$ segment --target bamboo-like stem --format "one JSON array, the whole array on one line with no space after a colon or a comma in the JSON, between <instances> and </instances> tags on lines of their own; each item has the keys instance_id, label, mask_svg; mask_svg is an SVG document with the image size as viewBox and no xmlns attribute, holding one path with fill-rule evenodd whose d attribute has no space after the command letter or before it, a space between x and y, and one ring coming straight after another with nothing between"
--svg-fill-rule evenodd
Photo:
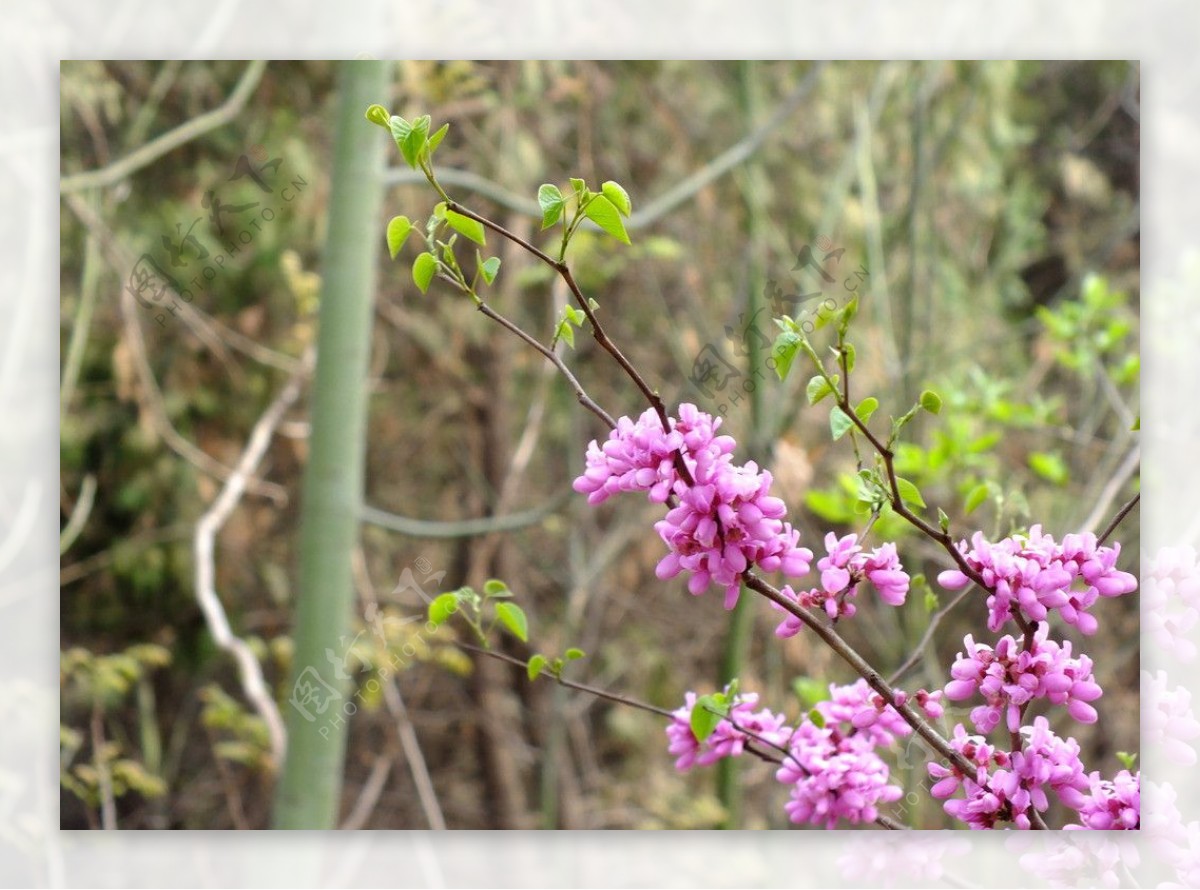
<instances>
[{"instance_id":1,"label":"bamboo-like stem","mask_svg":"<svg viewBox=\"0 0 1200 890\"><path fill-rule=\"evenodd\" d=\"M359 532L367 410L367 377L377 256L384 142L375 131L362 126L362 108L387 89L387 64L370 60L341 62L328 232L325 250L319 317L318 354L313 393L310 457L305 471L301 518L299 595L294 620L295 648L292 689L305 672L317 671L332 688L344 694L347 688L326 670L326 650L341 652L340 638L348 632L353 604L352 559ZM335 719L315 719L294 706L288 713L289 748L274 803L274 827L289 829L329 829L337 823L347 731L339 699L334 699Z\"/></svg>"}]
</instances>

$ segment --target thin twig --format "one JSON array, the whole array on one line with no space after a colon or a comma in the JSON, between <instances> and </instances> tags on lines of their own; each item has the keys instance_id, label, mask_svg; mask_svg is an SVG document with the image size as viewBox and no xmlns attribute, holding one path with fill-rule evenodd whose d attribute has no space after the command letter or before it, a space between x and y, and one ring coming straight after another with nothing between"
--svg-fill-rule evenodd
<instances>
[{"instance_id":1,"label":"thin twig","mask_svg":"<svg viewBox=\"0 0 1200 890\"><path fill-rule=\"evenodd\" d=\"M603 699L669 718L674 716L671 711L630 698L617 693L573 681L545 672L543 676L566 688L584 692ZM484 648L463 642L458 642L459 647L527 670L527 662L502 652Z\"/></svg>"},{"instance_id":2,"label":"thin twig","mask_svg":"<svg viewBox=\"0 0 1200 890\"><path fill-rule=\"evenodd\" d=\"M378 803L395 758L389 754L382 754L377 756L366 781L363 786L352 810L340 827L341 830L360 830L364 828Z\"/></svg>"},{"instance_id":3,"label":"thin twig","mask_svg":"<svg viewBox=\"0 0 1200 890\"><path fill-rule=\"evenodd\" d=\"M933 614L923 635L910 655L891 675L888 679L889 684L895 684L918 663L925 649L929 644L937 627L946 615L977 589L974 585L970 585L954 596L952 600Z\"/></svg>"},{"instance_id":4,"label":"thin twig","mask_svg":"<svg viewBox=\"0 0 1200 890\"><path fill-rule=\"evenodd\" d=\"M482 300L477 307L479 311L513 333L553 363L571 386L579 403L603 421L611 429L615 428L616 424L612 417L589 396L558 354L527 333L517 325L503 316ZM511 235L515 239L521 240L515 235ZM537 251L530 245L530 249Z\"/></svg>"},{"instance_id":5,"label":"thin twig","mask_svg":"<svg viewBox=\"0 0 1200 890\"><path fill-rule=\"evenodd\" d=\"M418 798L430 829L437 830L446 830L446 824L418 738L402 697L396 675L392 673L383 687L385 703L394 720L398 737L418 793ZM352 569L360 595L367 607L378 613L379 605L377 595L369 574L363 549L359 547L355 550L352 560Z\"/></svg>"},{"instance_id":6,"label":"thin twig","mask_svg":"<svg viewBox=\"0 0 1200 890\"><path fill-rule=\"evenodd\" d=\"M111 773L105 754L106 745L103 728L103 713L98 702L93 705L90 724L91 738L101 805L101 827L105 830L115 830L118 828Z\"/></svg>"},{"instance_id":7,"label":"thin twig","mask_svg":"<svg viewBox=\"0 0 1200 890\"><path fill-rule=\"evenodd\" d=\"M1140 492L1132 497L1118 512L1099 536L1097 540L1099 544L1103 544L1107 539L1116 529L1128 514L1140 501Z\"/></svg>"},{"instance_id":8,"label":"thin twig","mask_svg":"<svg viewBox=\"0 0 1200 890\"><path fill-rule=\"evenodd\" d=\"M266 67L266 61L256 60L248 64L235 88L222 105L167 132L115 162L101 169L83 172L64 177L60 181L60 192L64 194L90 188L99 188L115 184L171 151L228 122L238 115L258 84Z\"/></svg>"},{"instance_id":9,"label":"thin twig","mask_svg":"<svg viewBox=\"0 0 1200 890\"><path fill-rule=\"evenodd\" d=\"M87 521L93 506L96 489L96 477L90 473L85 475L80 492L66 526L60 534L60 555L65 554L80 534Z\"/></svg>"},{"instance_id":10,"label":"thin twig","mask_svg":"<svg viewBox=\"0 0 1200 890\"><path fill-rule=\"evenodd\" d=\"M286 732L283 721L272 694L264 679L261 666L250 647L233 632L215 588L214 552L216 535L238 504L250 478L256 471L284 414L297 400L313 363L313 352L310 348L303 362L301 370L294 374L255 425L235 469L217 497L197 523L194 538L196 596L216 645L233 655L238 664L243 691L265 722L270 740L273 762L277 768L282 765L286 747Z\"/></svg>"}]
</instances>

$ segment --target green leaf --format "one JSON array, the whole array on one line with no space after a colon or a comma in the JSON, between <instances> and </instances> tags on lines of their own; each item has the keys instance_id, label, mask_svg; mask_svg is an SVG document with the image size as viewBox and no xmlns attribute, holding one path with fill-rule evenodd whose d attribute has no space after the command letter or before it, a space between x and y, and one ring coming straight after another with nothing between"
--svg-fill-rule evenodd
<instances>
[{"instance_id":1,"label":"green leaf","mask_svg":"<svg viewBox=\"0 0 1200 890\"><path fill-rule=\"evenodd\" d=\"M824 376L817 374L810 379L806 387L806 391L807 399L810 405L815 405L827 396L833 393L833 388Z\"/></svg>"},{"instance_id":2,"label":"green leaf","mask_svg":"<svg viewBox=\"0 0 1200 890\"><path fill-rule=\"evenodd\" d=\"M919 401L921 407L930 413L935 415L939 414L942 406L942 399L937 393L931 390L926 390L921 393Z\"/></svg>"},{"instance_id":3,"label":"green leaf","mask_svg":"<svg viewBox=\"0 0 1200 890\"><path fill-rule=\"evenodd\" d=\"M485 596L493 598L504 598L511 597L512 594L508 587L503 581L496 579L490 579L485 582L483 589Z\"/></svg>"},{"instance_id":4,"label":"green leaf","mask_svg":"<svg viewBox=\"0 0 1200 890\"><path fill-rule=\"evenodd\" d=\"M931 589L927 589L925 593L923 603L926 611L931 613L937 609L940 601L937 594Z\"/></svg>"},{"instance_id":5,"label":"green leaf","mask_svg":"<svg viewBox=\"0 0 1200 890\"><path fill-rule=\"evenodd\" d=\"M629 217L631 210L631 201L625 189L614 181L609 180L602 184L601 192L617 209L623 216Z\"/></svg>"},{"instance_id":6,"label":"green leaf","mask_svg":"<svg viewBox=\"0 0 1200 890\"><path fill-rule=\"evenodd\" d=\"M426 293L431 282L437 270L437 260L433 253L425 252L419 255L414 262L412 269L412 277L422 293Z\"/></svg>"},{"instance_id":7,"label":"green leaf","mask_svg":"<svg viewBox=\"0 0 1200 890\"><path fill-rule=\"evenodd\" d=\"M815 707L808 712L808 718L819 730L825 727L826 723L824 715Z\"/></svg>"},{"instance_id":8,"label":"green leaf","mask_svg":"<svg viewBox=\"0 0 1200 890\"><path fill-rule=\"evenodd\" d=\"M570 324L568 319L564 317L559 323L556 330L554 340L563 340L573 349L575 348L574 329Z\"/></svg>"},{"instance_id":9,"label":"green leaf","mask_svg":"<svg viewBox=\"0 0 1200 890\"><path fill-rule=\"evenodd\" d=\"M772 351L775 362L775 371L780 380L785 380L801 344L801 337L793 331L783 331L775 339Z\"/></svg>"},{"instance_id":10,"label":"green leaf","mask_svg":"<svg viewBox=\"0 0 1200 890\"><path fill-rule=\"evenodd\" d=\"M838 330L841 336L845 335L858 310L858 298L856 294L838 314Z\"/></svg>"},{"instance_id":11,"label":"green leaf","mask_svg":"<svg viewBox=\"0 0 1200 890\"><path fill-rule=\"evenodd\" d=\"M856 350L852 343L845 342L842 347L842 351L845 356L847 373L854 371L856 359Z\"/></svg>"},{"instance_id":12,"label":"green leaf","mask_svg":"<svg viewBox=\"0 0 1200 890\"><path fill-rule=\"evenodd\" d=\"M455 593L443 593L436 597L430 603L428 609L428 618L434 625L439 626L445 622L458 608L458 598Z\"/></svg>"},{"instance_id":13,"label":"green leaf","mask_svg":"<svg viewBox=\"0 0 1200 890\"><path fill-rule=\"evenodd\" d=\"M571 177L569 181L576 196L579 197L583 196L587 192L586 183L582 178Z\"/></svg>"},{"instance_id":14,"label":"green leaf","mask_svg":"<svg viewBox=\"0 0 1200 890\"><path fill-rule=\"evenodd\" d=\"M1138 757L1137 753L1131 753L1120 751L1115 753L1118 760L1119 760L1126 770L1132 770Z\"/></svg>"},{"instance_id":15,"label":"green leaf","mask_svg":"<svg viewBox=\"0 0 1200 890\"><path fill-rule=\"evenodd\" d=\"M867 397L861 401L855 409L855 413L864 424L868 422L870 418L877 409L879 405L879 401L873 397Z\"/></svg>"},{"instance_id":16,"label":"green leaf","mask_svg":"<svg viewBox=\"0 0 1200 890\"><path fill-rule=\"evenodd\" d=\"M390 220L387 226L386 237L388 247L392 260L396 257L406 240L412 229L412 222L405 216L397 216Z\"/></svg>"},{"instance_id":17,"label":"green leaf","mask_svg":"<svg viewBox=\"0 0 1200 890\"><path fill-rule=\"evenodd\" d=\"M581 659L585 657L585 653L580 648L572 647L566 650L564 654L564 658L569 661Z\"/></svg>"},{"instance_id":18,"label":"green leaf","mask_svg":"<svg viewBox=\"0 0 1200 890\"><path fill-rule=\"evenodd\" d=\"M429 137L427 148L428 155L432 156L450 128L448 123L442 125L433 135Z\"/></svg>"},{"instance_id":19,"label":"green leaf","mask_svg":"<svg viewBox=\"0 0 1200 890\"><path fill-rule=\"evenodd\" d=\"M429 129L431 124L431 119L429 115L423 115L412 122L411 126L400 147L402 153L411 166L415 168L419 162L423 151L427 145Z\"/></svg>"},{"instance_id":20,"label":"green leaf","mask_svg":"<svg viewBox=\"0 0 1200 890\"><path fill-rule=\"evenodd\" d=\"M487 284L491 284L495 279L501 264L500 258L496 257L490 257L479 265L481 274Z\"/></svg>"},{"instance_id":21,"label":"green leaf","mask_svg":"<svg viewBox=\"0 0 1200 890\"><path fill-rule=\"evenodd\" d=\"M947 532L949 527L950 521L948 516L940 506L937 512L938 513L939 525L943 532Z\"/></svg>"},{"instance_id":22,"label":"green leaf","mask_svg":"<svg viewBox=\"0 0 1200 890\"><path fill-rule=\"evenodd\" d=\"M535 680L540 674L542 669L548 661L544 655L537 653L530 657L527 663L527 672L528 676L531 681Z\"/></svg>"},{"instance_id":23,"label":"green leaf","mask_svg":"<svg viewBox=\"0 0 1200 890\"><path fill-rule=\"evenodd\" d=\"M906 479L898 477L896 481L899 493L902 500L921 508L925 508L926 506L916 485Z\"/></svg>"},{"instance_id":24,"label":"green leaf","mask_svg":"<svg viewBox=\"0 0 1200 890\"><path fill-rule=\"evenodd\" d=\"M586 319L585 313L580 309L570 306L565 306L564 311L567 318L577 327L582 325Z\"/></svg>"},{"instance_id":25,"label":"green leaf","mask_svg":"<svg viewBox=\"0 0 1200 890\"><path fill-rule=\"evenodd\" d=\"M986 483L980 483L973 488L967 495L964 506L965 512L969 514L979 507L987 498L990 492L990 486Z\"/></svg>"},{"instance_id":26,"label":"green leaf","mask_svg":"<svg viewBox=\"0 0 1200 890\"><path fill-rule=\"evenodd\" d=\"M386 129L390 129L390 116L387 110L380 105L376 104L372 104L367 109L365 115L367 120Z\"/></svg>"},{"instance_id":27,"label":"green leaf","mask_svg":"<svg viewBox=\"0 0 1200 890\"><path fill-rule=\"evenodd\" d=\"M692 731L698 741L703 742L710 736L723 718L722 714L718 712L719 708L715 695L705 695L698 698L691 712L690 725Z\"/></svg>"},{"instance_id":28,"label":"green leaf","mask_svg":"<svg viewBox=\"0 0 1200 890\"><path fill-rule=\"evenodd\" d=\"M445 212L445 220L452 228L474 242L480 245L486 245L483 225L471 217L465 216L447 208Z\"/></svg>"},{"instance_id":29,"label":"green leaf","mask_svg":"<svg viewBox=\"0 0 1200 890\"><path fill-rule=\"evenodd\" d=\"M1068 471L1065 463L1060 455L1053 453L1035 452L1029 456L1028 462L1031 469L1038 475L1056 485L1064 485L1068 479Z\"/></svg>"},{"instance_id":30,"label":"green leaf","mask_svg":"<svg viewBox=\"0 0 1200 890\"><path fill-rule=\"evenodd\" d=\"M527 642L528 636L528 625L526 616L523 610L514 603L503 602L496 605L496 613L499 620L511 633L523 642Z\"/></svg>"},{"instance_id":31,"label":"green leaf","mask_svg":"<svg viewBox=\"0 0 1200 890\"><path fill-rule=\"evenodd\" d=\"M603 231L627 245L632 244L622 222L618 210L608 198L602 195L596 195L585 205L584 214L599 226Z\"/></svg>"},{"instance_id":32,"label":"green leaf","mask_svg":"<svg viewBox=\"0 0 1200 890\"><path fill-rule=\"evenodd\" d=\"M830 415L830 426L833 439L838 440L846 434L854 425L853 420L839 407L835 405L832 407Z\"/></svg>"},{"instance_id":33,"label":"green leaf","mask_svg":"<svg viewBox=\"0 0 1200 890\"><path fill-rule=\"evenodd\" d=\"M792 683L792 690L803 706L810 707L821 701L828 700L830 696L828 685L810 677L795 677Z\"/></svg>"},{"instance_id":34,"label":"green leaf","mask_svg":"<svg viewBox=\"0 0 1200 890\"><path fill-rule=\"evenodd\" d=\"M544 184L539 187L537 195L538 202L543 214L542 226L543 230L557 222L561 215L565 205L565 201L559 189L554 184Z\"/></svg>"}]
</instances>

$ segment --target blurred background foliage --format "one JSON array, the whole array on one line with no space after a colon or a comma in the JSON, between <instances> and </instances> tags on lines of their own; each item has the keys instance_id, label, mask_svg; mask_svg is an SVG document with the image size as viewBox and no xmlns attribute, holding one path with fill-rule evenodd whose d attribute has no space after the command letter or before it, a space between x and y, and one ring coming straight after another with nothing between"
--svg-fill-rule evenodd
<instances>
[{"instance_id":1,"label":"blurred background foliage","mask_svg":"<svg viewBox=\"0 0 1200 890\"><path fill-rule=\"evenodd\" d=\"M792 296L818 280L796 263L804 244L841 249L838 272L863 269L855 389L898 415L927 386L943 394L943 413L908 426L897 468L951 516L954 532L1002 535L1038 521L1055 534L1103 526L1137 488L1139 220L1138 66L1125 62L397 63L390 110L452 124L437 161L450 194L520 234L537 239L539 183L618 180L633 196L632 249L587 231L572 243L572 265L618 343L670 403L696 401L771 468L808 545L818 550L825 530L859 531L851 450L829 442L827 409L806 407L801 373L784 383L747 360L756 329L772 337L767 282ZM716 595L698 598L652 574L662 546L649 529L657 511L631 497L591 510L569 488L597 426L545 364L438 283L422 298L403 264L387 260L385 216L424 217L434 201L391 149L388 193L379 227L380 282L372 349L366 504L356 576L364 610L340 657L356 685L342 812L347 825L372 828L483 827L650 828L785 827L782 789L765 763L746 763L740 786L672 770L661 719L526 678L523 670L471 657L453 645L454 628L423 634L424 596L501 576L531 617L531 647L506 639L504 650L519 658L579 645L589 656L568 666L570 677L674 709L687 689L712 690L732 656L743 686L795 716L814 684L852 679L810 636L777 642L775 613L756 601L745 619L744 646L730 648L730 620ZM265 728L244 698L233 661L214 646L194 593L191 532L233 465L255 423L313 339L332 145L333 66L324 62L271 62L236 117L109 186L64 193L61 247L63 389L61 418L63 827L265 828L274 781ZM303 403L285 419L259 477L218 537L217 586L234 628L258 654L281 708L288 707L298 485L307 450ZM62 175L103 167L225 102L247 66L236 62L63 62L61 74ZM1080 642L1098 661L1102 719L1084 734L1085 763L1109 773L1138 745L1137 603L1104 601L1099 636ZM190 228L211 262L255 217L259 224L176 316L121 301L132 261L145 253L173 274L170 249ZM864 602L844 633L886 671L900 664L950 597L918 582L903 609ZM504 263L492 303L548 342L567 296L530 258L496 244ZM983 625L983 603L968 600L947 614L904 685L939 687L962 634ZM566 356L593 397L613 414L641 412L634 390L587 336ZM946 558L887 515L874 534L899 538L908 571L933 579ZM690 381L706 347L740 373L709 398ZM941 808L926 800L905 815L917 827L943 827ZM1126 569L1138 561L1136 511L1119 531ZM922 758L901 751L896 769L910 788L922 784ZM228 210L222 235L210 219L214 191L230 209L258 202L277 211ZM517 514L517 528L483 533L464 520ZM238 166L247 157L275 189L269 194Z\"/></svg>"}]
</instances>

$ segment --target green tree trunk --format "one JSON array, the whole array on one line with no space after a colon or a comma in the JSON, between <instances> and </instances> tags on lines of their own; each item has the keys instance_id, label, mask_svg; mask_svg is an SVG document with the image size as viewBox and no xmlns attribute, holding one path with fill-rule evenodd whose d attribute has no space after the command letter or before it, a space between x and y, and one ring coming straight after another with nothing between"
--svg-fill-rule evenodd
<instances>
[{"instance_id":1,"label":"green tree trunk","mask_svg":"<svg viewBox=\"0 0 1200 890\"><path fill-rule=\"evenodd\" d=\"M274 803L274 827L284 829L326 829L334 827L338 816L346 738L348 683L339 680L327 652L341 665L353 604L351 557L357 539L363 476L367 406L366 387L377 255L383 241L379 225L384 138L363 116L368 105L386 98L387 66L377 61L340 62L333 173L319 315L318 351L311 418L310 452L303 483L299 593L294 620L293 702L288 708L288 750ZM316 688L318 700L301 709L305 689Z\"/></svg>"}]
</instances>

